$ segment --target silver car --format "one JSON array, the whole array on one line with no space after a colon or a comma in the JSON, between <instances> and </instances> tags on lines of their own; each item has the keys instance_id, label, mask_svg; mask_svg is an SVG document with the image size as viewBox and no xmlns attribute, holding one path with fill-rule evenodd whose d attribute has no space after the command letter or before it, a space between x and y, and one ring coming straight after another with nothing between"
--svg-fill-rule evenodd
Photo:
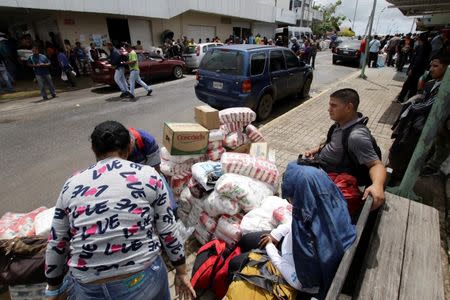
<instances>
[{"instance_id":1,"label":"silver car","mask_svg":"<svg viewBox=\"0 0 450 300\"><path fill-rule=\"evenodd\" d=\"M202 59L209 49L220 46L224 45L220 43L200 43L202 44L198 44L186 47L184 52L183 54L183 58L186 64L186 68L188 72L190 72L194 69L198 69L199 66Z\"/></svg>"}]
</instances>

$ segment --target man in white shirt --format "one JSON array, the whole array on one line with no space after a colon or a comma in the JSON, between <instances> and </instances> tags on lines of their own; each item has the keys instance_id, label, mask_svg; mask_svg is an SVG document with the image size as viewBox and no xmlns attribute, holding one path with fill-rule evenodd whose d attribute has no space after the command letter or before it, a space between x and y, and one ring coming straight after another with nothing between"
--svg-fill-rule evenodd
<instances>
[{"instance_id":1,"label":"man in white shirt","mask_svg":"<svg viewBox=\"0 0 450 300\"><path fill-rule=\"evenodd\" d=\"M369 42L369 58L368 67L372 67L377 68L378 66L377 62L378 58L378 54L381 46L381 44L377 35L375 35L373 40ZM371 66L371 64L372 60L373 62Z\"/></svg>"}]
</instances>

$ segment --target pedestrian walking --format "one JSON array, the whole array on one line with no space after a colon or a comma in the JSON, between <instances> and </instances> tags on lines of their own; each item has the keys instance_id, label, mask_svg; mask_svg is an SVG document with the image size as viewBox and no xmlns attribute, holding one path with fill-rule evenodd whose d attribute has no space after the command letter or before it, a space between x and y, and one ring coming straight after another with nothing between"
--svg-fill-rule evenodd
<instances>
[{"instance_id":1,"label":"pedestrian walking","mask_svg":"<svg viewBox=\"0 0 450 300\"><path fill-rule=\"evenodd\" d=\"M314 70L315 68L315 61L317 53L317 52L321 50L319 42L315 39L313 39L311 46L311 61L312 61L311 65Z\"/></svg>"},{"instance_id":2,"label":"pedestrian walking","mask_svg":"<svg viewBox=\"0 0 450 300\"><path fill-rule=\"evenodd\" d=\"M69 40L65 39L64 42L64 51L67 58L68 58L71 65L73 67L77 77L81 76L78 68L78 65L76 61L76 57L70 42Z\"/></svg>"},{"instance_id":3,"label":"pedestrian walking","mask_svg":"<svg viewBox=\"0 0 450 300\"><path fill-rule=\"evenodd\" d=\"M57 50L57 58L59 65L61 69L61 78L65 81L66 81L71 85L69 86L75 87L75 83L73 74L75 74L72 67L69 62L69 60L62 49Z\"/></svg>"},{"instance_id":4,"label":"pedestrian walking","mask_svg":"<svg viewBox=\"0 0 450 300\"><path fill-rule=\"evenodd\" d=\"M111 64L115 69L114 79L116 83L121 91L122 92L120 96L122 98L126 97L130 95L128 88L128 85L125 76L125 67L122 63L121 55L118 50L118 49L115 48L111 42L110 41L107 45L107 46L110 51L110 58Z\"/></svg>"},{"instance_id":5,"label":"pedestrian walking","mask_svg":"<svg viewBox=\"0 0 450 300\"><path fill-rule=\"evenodd\" d=\"M378 68L378 64L377 62L378 60L378 55L381 45L377 35L375 35L373 40L369 42L369 60L368 67Z\"/></svg>"},{"instance_id":6,"label":"pedestrian walking","mask_svg":"<svg viewBox=\"0 0 450 300\"><path fill-rule=\"evenodd\" d=\"M37 46L33 46L32 50L33 54L28 58L28 65L33 68L40 90L41 95L44 101L48 99L45 88L47 87L53 99L56 97L56 93L49 71L50 62L46 56L39 53L39 50Z\"/></svg>"},{"instance_id":7,"label":"pedestrian walking","mask_svg":"<svg viewBox=\"0 0 450 300\"><path fill-rule=\"evenodd\" d=\"M0 77L6 87L6 91L9 92L13 92L15 91L10 78L12 76L10 76L6 67L6 61L3 56L3 55L0 54ZM2 93L3 92L2 83L1 81L0 83L0 93Z\"/></svg>"},{"instance_id":8,"label":"pedestrian walking","mask_svg":"<svg viewBox=\"0 0 450 300\"><path fill-rule=\"evenodd\" d=\"M125 47L126 50L129 54L128 60L127 62L123 62L123 64L127 64L129 65L130 73L129 81L130 91L130 96L128 96L132 99L135 98L135 93L134 91L136 82L142 86L147 92L147 96L150 96L152 92L152 89L142 80L140 76L139 63L137 53L133 50L129 44L126 44Z\"/></svg>"}]
</instances>

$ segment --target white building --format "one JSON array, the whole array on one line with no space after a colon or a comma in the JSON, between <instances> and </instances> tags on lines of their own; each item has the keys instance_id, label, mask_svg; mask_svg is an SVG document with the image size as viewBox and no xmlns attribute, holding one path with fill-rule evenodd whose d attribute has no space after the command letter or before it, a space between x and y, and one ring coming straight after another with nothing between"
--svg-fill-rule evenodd
<instances>
[{"instance_id":1,"label":"white building","mask_svg":"<svg viewBox=\"0 0 450 300\"><path fill-rule=\"evenodd\" d=\"M218 36L222 41L234 34L240 36L248 36L250 32L271 38L274 34L274 29L279 26L296 25L298 18L297 13L291 9L292 5L291 0L135 0L131 1L121 0L41 0L37 1L23 0L0 0L0 32L7 32L19 41L24 34L30 34L33 39L60 43L67 38L73 45L77 40L85 46L92 42L103 46L109 41L127 41L133 44L139 39L145 48L162 45L161 34L167 30L173 31L175 39L185 37L204 40Z\"/></svg>"}]
</instances>

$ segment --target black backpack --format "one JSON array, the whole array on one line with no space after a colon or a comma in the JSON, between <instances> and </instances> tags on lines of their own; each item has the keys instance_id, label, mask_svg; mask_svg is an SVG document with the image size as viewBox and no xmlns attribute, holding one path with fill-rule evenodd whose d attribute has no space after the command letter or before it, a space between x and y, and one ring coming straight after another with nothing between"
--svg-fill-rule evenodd
<instances>
[{"instance_id":1,"label":"black backpack","mask_svg":"<svg viewBox=\"0 0 450 300\"><path fill-rule=\"evenodd\" d=\"M350 162L350 168L349 173L354 176L355 176L360 186L368 186L372 184L370 176L368 166L359 164L358 160L352 153L348 151L348 140L351 133L354 129L363 127L367 127L368 117L363 117L360 121L345 129L343 131L342 135L343 155L342 161L346 161L346 160ZM373 148L377 155L380 160L382 159L381 150L377 143L375 139L369 131ZM337 125L337 123L331 126L327 134L327 138L326 143L327 144L331 141L331 137Z\"/></svg>"}]
</instances>

